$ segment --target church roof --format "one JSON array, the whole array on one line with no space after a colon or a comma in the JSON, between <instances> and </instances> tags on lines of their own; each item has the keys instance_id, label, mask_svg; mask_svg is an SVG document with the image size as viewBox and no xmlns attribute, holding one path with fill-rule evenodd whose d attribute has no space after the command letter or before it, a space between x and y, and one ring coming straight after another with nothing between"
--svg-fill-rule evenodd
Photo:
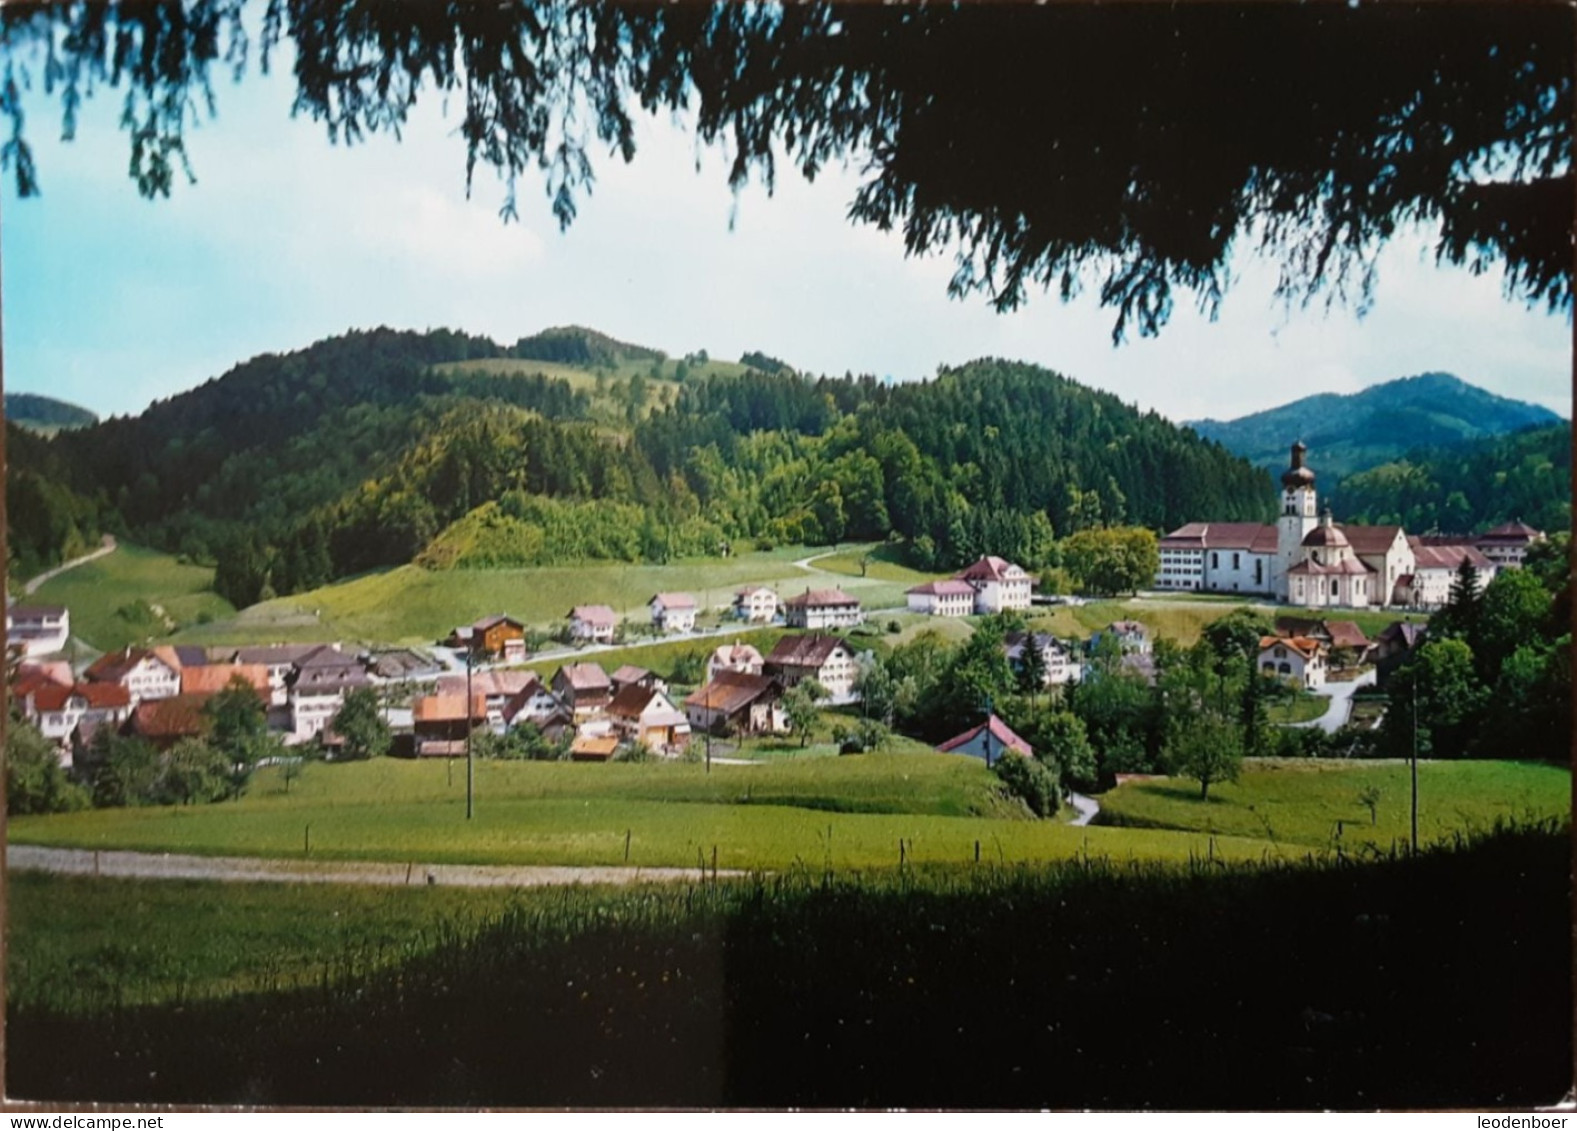
<instances>
[{"instance_id":1,"label":"church roof","mask_svg":"<svg viewBox=\"0 0 1577 1131\"><path fill-rule=\"evenodd\" d=\"M1537 540L1541 536L1539 531L1519 521L1513 521L1501 525L1485 533L1478 541L1482 542L1513 543L1525 543Z\"/></svg>"},{"instance_id":2,"label":"church roof","mask_svg":"<svg viewBox=\"0 0 1577 1131\"><path fill-rule=\"evenodd\" d=\"M1308 448L1300 441L1292 444L1290 466L1281 477L1281 481L1288 490L1311 485L1315 482L1315 473L1304 465L1304 455Z\"/></svg>"},{"instance_id":3,"label":"church roof","mask_svg":"<svg viewBox=\"0 0 1577 1131\"><path fill-rule=\"evenodd\" d=\"M1402 528L1396 525L1373 526L1342 524L1340 528L1347 539L1354 552L1358 554L1382 554L1391 548Z\"/></svg>"},{"instance_id":4,"label":"church roof","mask_svg":"<svg viewBox=\"0 0 1577 1131\"><path fill-rule=\"evenodd\" d=\"M1272 525L1257 523L1214 523L1190 523L1167 535L1158 543L1162 549L1211 549L1244 550L1255 553L1274 554L1277 548L1277 528Z\"/></svg>"},{"instance_id":5,"label":"church roof","mask_svg":"<svg viewBox=\"0 0 1577 1131\"><path fill-rule=\"evenodd\" d=\"M1301 544L1306 547L1320 547L1345 548L1350 546L1349 540L1340 528L1331 523L1324 523L1311 530L1303 539Z\"/></svg>"},{"instance_id":6,"label":"church roof","mask_svg":"<svg viewBox=\"0 0 1577 1131\"><path fill-rule=\"evenodd\" d=\"M1339 563L1321 564L1308 559L1289 568L1288 575L1322 576L1357 575L1372 574L1376 572L1372 567L1358 559L1347 559Z\"/></svg>"}]
</instances>

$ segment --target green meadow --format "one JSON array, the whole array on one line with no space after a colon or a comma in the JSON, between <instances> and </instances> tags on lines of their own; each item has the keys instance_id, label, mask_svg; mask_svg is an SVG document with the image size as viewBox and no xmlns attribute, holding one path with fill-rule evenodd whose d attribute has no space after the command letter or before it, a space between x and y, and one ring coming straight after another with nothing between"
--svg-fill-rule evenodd
<instances>
[{"instance_id":1,"label":"green meadow","mask_svg":"<svg viewBox=\"0 0 1577 1131\"><path fill-rule=\"evenodd\" d=\"M1136 828L1160 828L1267 840L1282 845L1320 846L1358 852L1367 844L1383 851L1410 838L1411 798L1409 767L1404 763L1258 759L1249 761L1237 782L1212 785L1208 802L1200 802L1198 783L1187 779L1161 778L1130 781L1100 796L1102 822ZM1571 772L1566 766L1501 761L1422 762L1419 767L1419 833L1421 842L1431 843L1493 827L1497 822L1563 818L1571 812ZM1370 787L1381 792L1372 817L1359 795Z\"/></svg>"},{"instance_id":2,"label":"green meadow","mask_svg":"<svg viewBox=\"0 0 1577 1131\"><path fill-rule=\"evenodd\" d=\"M101 652L165 638L171 622L179 628L195 626L204 618L217 622L235 615L234 607L211 590L213 569L179 562L174 556L123 543L112 553L67 571L43 585L28 600L34 603L62 605L70 609L73 634ZM168 621L159 618L161 608Z\"/></svg>"}]
</instances>

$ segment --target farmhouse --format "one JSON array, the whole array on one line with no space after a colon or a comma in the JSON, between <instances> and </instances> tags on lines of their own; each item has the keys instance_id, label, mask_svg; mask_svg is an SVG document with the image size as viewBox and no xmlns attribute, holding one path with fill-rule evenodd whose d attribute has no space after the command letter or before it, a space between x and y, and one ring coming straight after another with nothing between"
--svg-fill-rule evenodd
<instances>
[{"instance_id":1,"label":"farmhouse","mask_svg":"<svg viewBox=\"0 0 1577 1131\"><path fill-rule=\"evenodd\" d=\"M25 717L36 726L42 735L60 745L64 745L78 725L85 722L121 724L133 709L130 695L122 685L110 683L79 683L68 687L46 682L31 689L22 700L22 710Z\"/></svg>"},{"instance_id":2,"label":"farmhouse","mask_svg":"<svg viewBox=\"0 0 1577 1131\"><path fill-rule=\"evenodd\" d=\"M630 664L620 666L610 677L612 693L616 696L626 687L635 686L665 691L666 687L664 681L647 669Z\"/></svg>"},{"instance_id":3,"label":"farmhouse","mask_svg":"<svg viewBox=\"0 0 1577 1131\"><path fill-rule=\"evenodd\" d=\"M755 623L770 623L777 616L779 605L779 598L773 589L763 586L741 588L736 593L732 607L735 616L739 619Z\"/></svg>"},{"instance_id":4,"label":"farmhouse","mask_svg":"<svg viewBox=\"0 0 1577 1131\"><path fill-rule=\"evenodd\" d=\"M579 717L602 711L612 699L612 684L604 669L598 664L590 662L578 662L561 666L552 677L552 688L562 702Z\"/></svg>"},{"instance_id":5,"label":"farmhouse","mask_svg":"<svg viewBox=\"0 0 1577 1131\"><path fill-rule=\"evenodd\" d=\"M718 674L724 671L761 675L764 665L764 660L761 654L754 646L737 642L720 646L714 650L708 661L707 674L708 680L714 680Z\"/></svg>"},{"instance_id":6,"label":"farmhouse","mask_svg":"<svg viewBox=\"0 0 1577 1131\"><path fill-rule=\"evenodd\" d=\"M709 682L684 701L686 715L693 730L719 734L728 733L738 735L782 733L787 730L787 720L780 706L782 689L775 679L756 673L725 669L717 672Z\"/></svg>"},{"instance_id":7,"label":"farmhouse","mask_svg":"<svg viewBox=\"0 0 1577 1131\"><path fill-rule=\"evenodd\" d=\"M108 653L90 665L84 674L89 682L112 683L125 688L134 705L141 702L172 697L181 692L181 669L178 659L168 649L148 650L129 647L119 652Z\"/></svg>"},{"instance_id":8,"label":"farmhouse","mask_svg":"<svg viewBox=\"0 0 1577 1131\"><path fill-rule=\"evenodd\" d=\"M454 629L447 643L454 648L471 650L478 655L499 657L508 662L519 662L526 658L525 626L513 618L500 614L483 618L468 626L459 626Z\"/></svg>"},{"instance_id":9,"label":"farmhouse","mask_svg":"<svg viewBox=\"0 0 1577 1131\"><path fill-rule=\"evenodd\" d=\"M690 593L656 593L648 603L653 624L659 631L675 633L689 632L694 629L697 612L696 599Z\"/></svg>"},{"instance_id":10,"label":"farmhouse","mask_svg":"<svg viewBox=\"0 0 1577 1131\"><path fill-rule=\"evenodd\" d=\"M210 723L205 711L208 696L178 695L136 704L122 726L122 733L144 739L161 751L168 749L183 739L204 737L210 729Z\"/></svg>"},{"instance_id":11,"label":"farmhouse","mask_svg":"<svg viewBox=\"0 0 1577 1131\"><path fill-rule=\"evenodd\" d=\"M489 670L472 672L469 677L469 689L471 694L484 697L489 721L496 726L503 725L505 705L516 695L533 687L542 688L540 677L534 672L523 670ZM464 674L451 673L441 676L435 684L438 695L464 697L467 693L468 676Z\"/></svg>"},{"instance_id":12,"label":"farmhouse","mask_svg":"<svg viewBox=\"0 0 1577 1131\"><path fill-rule=\"evenodd\" d=\"M241 664L261 664L267 669L269 680L269 703L274 706L284 706L288 700L288 680L298 660L311 655L328 646L321 644L306 644L302 645L276 645L257 647L244 647L235 650L229 658L233 662Z\"/></svg>"},{"instance_id":13,"label":"farmhouse","mask_svg":"<svg viewBox=\"0 0 1577 1131\"><path fill-rule=\"evenodd\" d=\"M371 681L358 658L340 651L337 645L321 645L297 660L287 682L287 701L290 711L290 732L285 741L295 744L317 737L340 710L349 691L370 686Z\"/></svg>"},{"instance_id":14,"label":"farmhouse","mask_svg":"<svg viewBox=\"0 0 1577 1131\"><path fill-rule=\"evenodd\" d=\"M1296 682L1308 689L1323 687L1326 681L1327 665L1326 647L1322 642L1306 637L1283 637L1270 636L1261 638L1258 666L1263 673Z\"/></svg>"},{"instance_id":15,"label":"farmhouse","mask_svg":"<svg viewBox=\"0 0 1577 1131\"><path fill-rule=\"evenodd\" d=\"M785 602L785 618L790 627L812 630L833 627L848 627L861 624L864 619L860 601L839 589L809 590Z\"/></svg>"},{"instance_id":16,"label":"farmhouse","mask_svg":"<svg viewBox=\"0 0 1577 1131\"><path fill-rule=\"evenodd\" d=\"M969 584L975 591L975 612L982 614L992 614L1011 609L1028 609L1031 605L1032 582L1027 572L1018 565L995 556L983 556L967 568L954 575L955 579Z\"/></svg>"},{"instance_id":17,"label":"farmhouse","mask_svg":"<svg viewBox=\"0 0 1577 1131\"><path fill-rule=\"evenodd\" d=\"M413 707L413 727L417 757L463 757L466 752L467 735L486 722L488 711L484 695L472 695L469 712L465 695L439 695L416 698Z\"/></svg>"},{"instance_id":18,"label":"farmhouse","mask_svg":"<svg viewBox=\"0 0 1577 1131\"><path fill-rule=\"evenodd\" d=\"M23 655L29 657L45 655L63 650L70 635L70 618L68 609L60 606L33 606L13 605L6 608L7 645L9 649L20 650Z\"/></svg>"},{"instance_id":19,"label":"farmhouse","mask_svg":"<svg viewBox=\"0 0 1577 1131\"><path fill-rule=\"evenodd\" d=\"M1040 633L1012 632L1005 637L1003 648L1010 667L1017 673L1022 668L1026 652L1031 649L1039 652L1044 670L1043 686L1050 687L1080 681L1082 665L1075 651L1050 634Z\"/></svg>"},{"instance_id":20,"label":"farmhouse","mask_svg":"<svg viewBox=\"0 0 1577 1131\"><path fill-rule=\"evenodd\" d=\"M568 614L569 632L572 639L607 644L613 640L618 618L613 609L606 605L588 605L573 607Z\"/></svg>"},{"instance_id":21,"label":"farmhouse","mask_svg":"<svg viewBox=\"0 0 1577 1131\"><path fill-rule=\"evenodd\" d=\"M689 742L691 727L686 715L678 711L664 693L655 689L631 684L614 696L607 709L615 730L624 741L645 743L658 754L676 754Z\"/></svg>"},{"instance_id":22,"label":"farmhouse","mask_svg":"<svg viewBox=\"0 0 1577 1131\"><path fill-rule=\"evenodd\" d=\"M1013 752L1029 758L1035 756L1031 746L993 713L986 721L935 747L937 752L958 754L983 759L988 766L994 765L1005 752Z\"/></svg>"},{"instance_id":23,"label":"farmhouse","mask_svg":"<svg viewBox=\"0 0 1577 1131\"><path fill-rule=\"evenodd\" d=\"M929 582L906 590L906 602L910 611L934 616L964 617L975 613L977 592L974 586L968 582L956 579L947 579Z\"/></svg>"},{"instance_id":24,"label":"farmhouse","mask_svg":"<svg viewBox=\"0 0 1577 1131\"><path fill-rule=\"evenodd\" d=\"M784 688L790 688L806 679L815 679L828 692L828 701L836 703L849 702L855 698L854 683L858 670L854 653L844 641L835 636L814 633L800 636L786 636L779 640L764 662L764 674L775 676Z\"/></svg>"},{"instance_id":25,"label":"farmhouse","mask_svg":"<svg viewBox=\"0 0 1577 1131\"><path fill-rule=\"evenodd\" d=\"M534 678L508 697L497 712L505 728L512 728L529 721L545 732L547 727L556 720L573 724L573 711L562 703L557 695L539 679ZM493 718L493 711L489 709L489 719Z\"/></svg>"}]
</instances>

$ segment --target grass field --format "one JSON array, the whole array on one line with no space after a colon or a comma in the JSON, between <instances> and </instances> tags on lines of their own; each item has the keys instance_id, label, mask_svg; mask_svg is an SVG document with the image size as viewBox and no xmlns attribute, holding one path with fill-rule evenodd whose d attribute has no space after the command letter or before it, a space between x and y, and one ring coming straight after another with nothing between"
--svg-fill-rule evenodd
<instances>
[{"instance_id":1,"label":"grass field","mask_svg":"<svg viewBox=\"0 0 1577 1131\"><path fill-rule=\"evenodd\" d=\"M1055 606L1048 609L1036 609L1031 616L1033 628L1061 636L1085 638L1116 620L1131 619L1145 624L1152 636L1166 636L1186 647L1196 643L1206 626L1249 602L1226 599L1202 599L1167 597L1093 601L1077 606ZM1391 623L1398 620L1425 622L1428 618L1423 614L1386 611L1318 610L1254 604L1253 608L1271 618L1286 617L1354 620L1371 639Z\"/></svg>"},{"instance_id":2,"label":"grass field","mask_svg":"<svg viewBox=\"0 0 1577 1131\"><path fill-rule=\"evenodd\" d=\"M579 604L608 604L623 617L642 624L650 619L645 605L656 591L691 591L707 611L730 605L736 589L747 584L773 585L785 599L809 589L839 584L871 608L902 605L904 585L875 578L830 578L795 567L793 561L818 552L806 547L780 547L768 552L751 551L728 558L687 559L663 565L597 562L566 566L515 569L430 571L405 565L250 607L236 619L185 631L178 639L193 642L294 638L292 632L360 641L411 644L427 643L445 636L454 626L500 610L541 628L562 621L569 608Z\"/></svg>"},{"instance_id":3,"label":"grass field","mask_svg":"<svg viewBox=\"0 0 1577 1131\"><path fill-rule=\"evenodd\" d=\"M1079 829L1031 819L1001 819L1014 811L996 798L994 777L975 759L886 753L840 758L783 758L769 764L705 766L482 762L477 765L475 820L464 820L464 766L381 759L366 764L311 766L287 795L274 770L261 771L241 801L197 807L123 809L11 819L11 842L73 847L286 857L301 856L308 833L313 857L451 863L619 864L688 867L716 847L719 868L780 869L808 863L841 869L896 866L902 838L907 859L915 863L973 861L976 849L1001 862L1061 859L1087 852L1122 859L1181 859L1211 851L1207 836L1125 829ZM1222 838L1213 851L1234 859L1259 859L1269 846L1261 840Z\"/></svg>"},{"instance_id":4,"label":"grass field","mask_svg":"<svg viewBox=\"0 0 1577 1131\"><path fill-rule=\"evenodd\" d=\"M1273 725L1309 722L1324 715L1330 706L1330 698L1314 695L1302 689L1289 701L1272 704L1267 710L1267 720Z\"/></svg>"},{"instance_id":5,"label":"grass field","mask_svg":"<svg viewBox=\"0 0 1577 1131\"><path fill-rule=\"evenodd\" d=\"M180 563L171 555L122 543L114 552L61 574L38 589L28 600L34 603L64 605L70 610L73 634L99 651L107 651L165 636L164 624L130 612L137 601L160 607L177 626L195 625L203 614L218 621L235 615L233 607L211 590L213 569Z\"/></svg>"},{"instance_id":6,"label":"grass field","mask_svg":"<svg viewBox=\"0 0 1577 1131\"><path fill-rule=\"evenodd\" d=\"M1343 762L1263 759L1248 762L1238 782L1212 785L1208 803L1200 802L1198 784L1192 780L1163 778L1125 783L1101 796L1101 820L1135 827L1162 828L1266 839L1279 844L1332 847L1339 843L1351 853L1368 844L1387 850L1410 836L1410 786L1408 765L1397 762ZM1424 762L1419 766L1420 841L1431 842L1490 827L1500 820L1566 816L1571 812L1571 774L1568 768L1544 764L1494 761ZM1368 786L1381 790L1374 823L1358 795Z\"/></svg>"},{"instance_id":7,"label":"grass field","mask_svg":"<svg viewBox=\"0 0 1577 1131\"><path fill-rule=\"evenodd\" d=\"M625 405L613 396L611 389L614 380L625 384L630 376L638 374L647 382L646 412L675 400L681 385L674 379L680 359L670 358L658 363L648 360L626 360L602 371L564 363L510 358L492 358L438 364L431 368L440 373L484 373L506 378L512 374L540 375L566 381L572 388L590 395L593 416L600 419L624 420ZM741 363L715 360L687 365L689 378L738 375L747 369ZM651 380L654 364L661 376L657 381Z\"/></svg>"}]
</instances>

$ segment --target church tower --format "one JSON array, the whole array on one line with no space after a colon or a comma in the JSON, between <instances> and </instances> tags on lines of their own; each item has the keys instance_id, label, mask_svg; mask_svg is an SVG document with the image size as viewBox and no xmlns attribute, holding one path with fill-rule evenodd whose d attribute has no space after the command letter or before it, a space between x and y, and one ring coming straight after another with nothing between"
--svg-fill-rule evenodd
<instances>
[{"instance_id":1,"label":"church tower","mask_svg":"<svg viewBox=\"0 0 1577 1131\"><path fill-rule=\"evenodd\" d=\"M1301 548L1304 539L1318 524L1314 471L1305 466L1304 459L1307 448L1300 440L1292 445L1290 467L1280 476L1283 489L1278 520L1277 555L1272 585L1277 598L1287 600L1286 572L1302 559Z\"/></svg>"}]
</instances>

